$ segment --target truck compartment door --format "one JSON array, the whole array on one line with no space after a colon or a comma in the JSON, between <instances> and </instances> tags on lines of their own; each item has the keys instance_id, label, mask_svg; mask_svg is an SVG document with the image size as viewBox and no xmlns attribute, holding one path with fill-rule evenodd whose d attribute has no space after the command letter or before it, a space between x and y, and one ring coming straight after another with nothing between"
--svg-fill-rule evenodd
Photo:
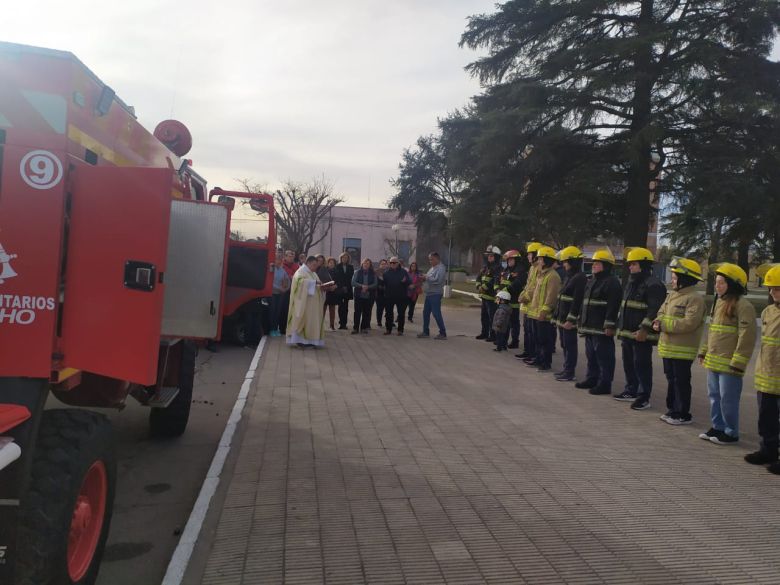
<instances>
[{"instance_id":1,"label":"truck compartment door","mask_svg":"<svg viewBox=\"0 0 780 585\"><path fill-rule=\"evenodd\" d=\"M113 378L148 385L155 384L162 316L173 176L173 170L156 168L79 166L72 173L72 193L63 298L62 343L63 362L66 366Z\"/></svg>"},{"instance_id":2,"label":"truck compartment door","mask_svg":"<svg viewBox=\"0 0 780 585\"><path fill-rule=\"evenodd\" d=\"M226 267L225 259L229 230L229 209L223 205L189 200L177 200L172 203L165 292L162 332L163 336L212 339L218 337L221 320L223 289Z\"/></svg>"}]
</instances>

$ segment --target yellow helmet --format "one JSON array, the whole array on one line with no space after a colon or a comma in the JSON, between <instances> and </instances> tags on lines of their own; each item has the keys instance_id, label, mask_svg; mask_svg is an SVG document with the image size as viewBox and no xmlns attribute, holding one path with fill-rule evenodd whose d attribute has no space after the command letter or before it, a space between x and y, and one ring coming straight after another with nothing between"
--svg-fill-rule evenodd
<instances>
[{"instance_id":1,"label":"yellow helmet","mask_svg":"<svg viewBox=\"0 0 780 585\"><path fill-rule=\"evenodd\" d=\"M654 261L654 257L651 251L645 248L641 247L633 247L625 249L625 258L626 262Z\"/></svg>"},{"instance_id":2,"label":"yellow helmet","mask_svg":"<svg viewBox=\"0 0 780 585\"><path fill-rule=\"evenodd\" d=\"M701 281L703 280L701 267L698 262L687 258L679 257L674 256L670 264L671 271L675 273L689 276Z\"/></svg>"},{"instance_id":3,"label":"yellow helmet","mask_svg":"<svg viewBox=\"0 0 780 585\"><path fill-rule=\"evenodd\" d=\"M756 273L762 278L762 285L768 287L780 287L780 264L776 263L762 264L756 269Z\"/></svg>"},{"instance_id":4,"label":"yellow helmet","mask_svg":"<svg viewBox=\"0 0 780 585\"><path fill-rule=\"evenodd\" d=\"M715 274L719 274L732 280L744 288L747 286L747 275L743 269L737 265L732 263L725 262L713 264L710 268Z\"/></svg>"},{"instance_id":5,"label":"yellow helmet","mask_svg":"<svg viewBox=\"0 0 780 585\"><path fill-rule=\"evenodd\" d=\"M558 254L558 260L565 261L575 259L580 259L584 257L583 253L578 247L571 245L560 250Z\"/></svg>"},{"instance_id":6,"label":"yellow helmet","mask_svg":"<svg viewBox=\"0 0 780 585\"><path fill-rule=\"evenodd\" d=\"M551 247L547 246L541 246L537 251L537 257L556 259L556 254L555 250Z\"/></svg>"},{"instance_id":7,"label":"yellow helmet","mask_svg":"<svg viewBox=\"0 0 780 585\"><path fill-rule=\"evenodd\" d=\"M527 244L526 253L537 253L540 248L544 245L538 242L531 242Z\"/></svg>"},{"instance_id":8,"label":"yellow helmet","mask_svg":"<svg viewBox=\"0 0 780 585\"><path fill-rule=\"evenodd\" d=\"M593 253L591 260L593 261L607 262L613 265L615 264L615 257L609 249L605 248L604 249L600 249Z\"/></svg>"}]
</instances>

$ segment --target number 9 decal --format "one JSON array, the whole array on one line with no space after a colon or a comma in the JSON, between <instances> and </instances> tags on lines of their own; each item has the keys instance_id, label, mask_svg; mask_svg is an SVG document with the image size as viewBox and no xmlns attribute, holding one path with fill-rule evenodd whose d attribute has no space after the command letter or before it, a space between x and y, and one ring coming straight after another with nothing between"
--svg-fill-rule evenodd
<instances>
[{"instance_id":1,"label":"number 9 decal","mask_svg":"<svg viewBox=\"0 0 780 585\"><path fill-rule=\"evenodd\" d=\"M61 162L55 155L48 151L42 150L35 150L26 154L21 161L20 166L20 171L22 178L26 184L35 189L43 190L55 187L61 180L63 176L63 167Z\"/></svg>"}]
</instances>

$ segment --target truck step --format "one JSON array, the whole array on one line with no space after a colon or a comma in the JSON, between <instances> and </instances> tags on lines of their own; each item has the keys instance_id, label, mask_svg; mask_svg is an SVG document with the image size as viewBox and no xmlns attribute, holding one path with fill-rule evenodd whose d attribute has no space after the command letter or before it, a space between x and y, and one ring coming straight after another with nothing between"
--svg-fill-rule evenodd
<instances>
[{"instance_id":1,"label":"truck step","mask_svg":"<svg viewBox=\"0 0 780 585\"><path fill-rule=\"evenodd\" d=\"M174 399L179 394L179 387L163 387L156 392L149 400L147 404L153 408L166 408Z\"/></svg>"}]
</instances>

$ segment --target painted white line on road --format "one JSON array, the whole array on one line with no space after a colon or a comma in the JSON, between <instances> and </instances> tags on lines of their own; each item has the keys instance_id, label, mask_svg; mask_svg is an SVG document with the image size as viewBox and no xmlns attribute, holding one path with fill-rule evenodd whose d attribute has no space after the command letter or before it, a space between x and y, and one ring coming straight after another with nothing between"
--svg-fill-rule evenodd
<instances>
[{"instance_id":1,"label":"painted white line on road","mask_svg":"<svg viewBox=\"0 0 780 585\"><path fill-rule=\"evenodd\" d=\"M201 530L212 499L216 492L224 465L231 448L234 434L240 420L255 373L266 343L267 338L263 337L258 346L221 438L220 442L185 528L180 540L168 566L162 585L180 585L183 579Z\"/></svg>"}]
</instances>

